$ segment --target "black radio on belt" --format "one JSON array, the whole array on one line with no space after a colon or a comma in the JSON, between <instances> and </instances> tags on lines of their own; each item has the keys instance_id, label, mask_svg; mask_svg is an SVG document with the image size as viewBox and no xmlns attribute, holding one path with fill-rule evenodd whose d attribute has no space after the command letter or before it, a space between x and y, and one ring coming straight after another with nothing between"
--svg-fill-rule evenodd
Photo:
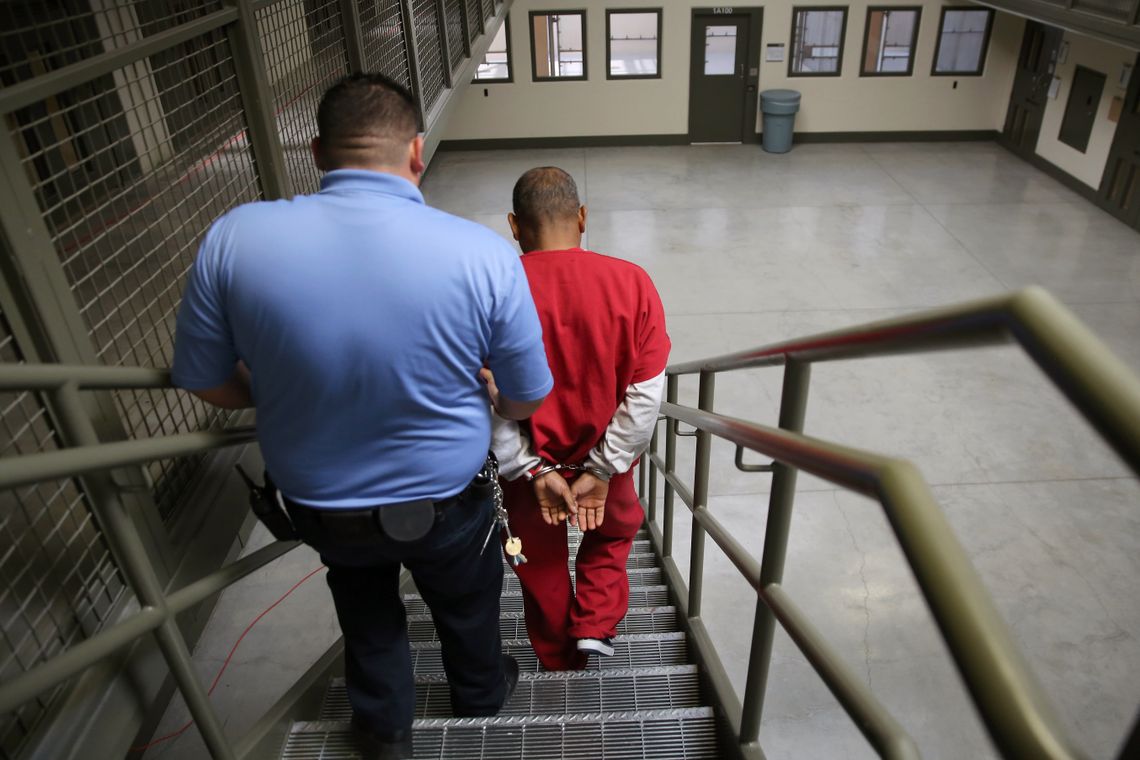
<instances>
[{"instance_id":1,"label":"black radio on belt","mask_svg":"<svg viewBox=\"0 0 1140 760\"><path fill-rule=\"evenodd\" d=\"M257 485L239 464L234 466L249 490L249 502L251 510L277 540L284 541L292 541L300 539L289 517L277 499L277 489L266 472L264 485Z\"/></svg>"}]
</instances>

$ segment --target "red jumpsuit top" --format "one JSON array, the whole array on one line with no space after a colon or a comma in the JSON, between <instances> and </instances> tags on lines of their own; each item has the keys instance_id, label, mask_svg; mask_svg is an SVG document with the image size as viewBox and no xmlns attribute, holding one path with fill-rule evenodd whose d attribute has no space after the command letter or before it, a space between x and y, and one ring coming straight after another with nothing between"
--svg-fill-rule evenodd
<instances>
[{"instance_id":1,"label":"red jumpsuit top","mask_svg":"<svg viewBox=\"0 0 1140 760\"><path fill-rule=\"evenodd\" d=\"M535 251L523 255L522 261L539 315L548 362L554 378L554 389L528 423L535 452L549 462L580 465L591 449L600 442L629 385L651 379L664 372L671 345L665 326L664 312L658 293L647 273L636 264L576 248L562 251Z\"/></svg>"}]
</instances>

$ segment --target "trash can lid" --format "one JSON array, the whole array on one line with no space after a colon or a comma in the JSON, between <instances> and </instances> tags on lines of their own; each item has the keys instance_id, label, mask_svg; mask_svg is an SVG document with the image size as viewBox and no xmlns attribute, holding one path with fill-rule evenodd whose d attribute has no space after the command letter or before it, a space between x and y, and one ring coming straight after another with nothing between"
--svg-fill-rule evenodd
<instances>
[{"instance_id":1,"label":"trash can lid","mask_svg":"<svg viewBox=\"0 0 1140 760\"><path fill-rule=\"evenodd\" d=\"M762 101L791 105L799 104L802 95L799 91L787 89L768 89L760 92L760 97Z\"/></svg>"}]
</instances>

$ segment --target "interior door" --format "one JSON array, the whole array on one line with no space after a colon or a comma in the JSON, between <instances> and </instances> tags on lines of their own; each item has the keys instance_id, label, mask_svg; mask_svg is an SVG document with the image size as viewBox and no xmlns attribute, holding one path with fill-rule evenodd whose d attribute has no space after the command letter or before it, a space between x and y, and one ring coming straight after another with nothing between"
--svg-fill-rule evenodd
<instances>
[{"instance_id":1,"label":"interior door","mask_svg":"<svg viewBox=\"0 0 1140 760\"><path fill-rule=\"evenodd\" d=\"M1029 20L1026 25L1003 135L1011 147L1024 153L1033 154L1037 143L1050 84L1056 68L1058 53L1063 35L1062 30Z\"/></svg>"},{"instance_id":2,"label":"interior door","mask_svg":"<svg viewBox=\"0 0 1140 760\"><path fill-rule=\"evenodd\" d=\"M1132 70L1128 91L1123 104L1099 193L1109 211L1140 231L1140 73L1136 72L1140 64L1139 54Z\"/></svg>"},{"instance_id":3,"label":"interior door","mask_svg":"<svg viewBox=\"0 0 1140 760\"><path fill-rule=\"evenodd\" d=\"M745 109L747 85L747 52L749 48L749 17L742 15L696 15L693 24L689 112L689 142L743 142Z\"/></svg>"}]
</instances>

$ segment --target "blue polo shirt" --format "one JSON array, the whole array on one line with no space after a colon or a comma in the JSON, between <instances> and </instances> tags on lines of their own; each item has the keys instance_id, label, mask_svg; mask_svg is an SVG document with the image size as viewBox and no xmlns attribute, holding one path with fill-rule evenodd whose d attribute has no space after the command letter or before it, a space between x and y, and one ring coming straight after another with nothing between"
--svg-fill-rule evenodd
<instances>
[{"instance_id":1,"label":"blue polo shirt","mask_svg":"<svg viewBox=\"0 0 1140 760\"><path fill-rule=\"evenodd\" d=\"M251 369L260 445L269 471L284 494L301 503L324 508L346 508L454 495L466 486L485 458L491 437L487 391L477 375L484 364L493 371L500 391L512 400L529 401L543 398L553 388L536 312L521 263L511 245L489 229L426 206L419 190L408 180L389 174L359 170L336 170L325 175L318 194L240 206L214 222L202 242L178 313L173 374L176 385L193 391L223 385L240 357Z\"/></svg>"}]
</instances>

